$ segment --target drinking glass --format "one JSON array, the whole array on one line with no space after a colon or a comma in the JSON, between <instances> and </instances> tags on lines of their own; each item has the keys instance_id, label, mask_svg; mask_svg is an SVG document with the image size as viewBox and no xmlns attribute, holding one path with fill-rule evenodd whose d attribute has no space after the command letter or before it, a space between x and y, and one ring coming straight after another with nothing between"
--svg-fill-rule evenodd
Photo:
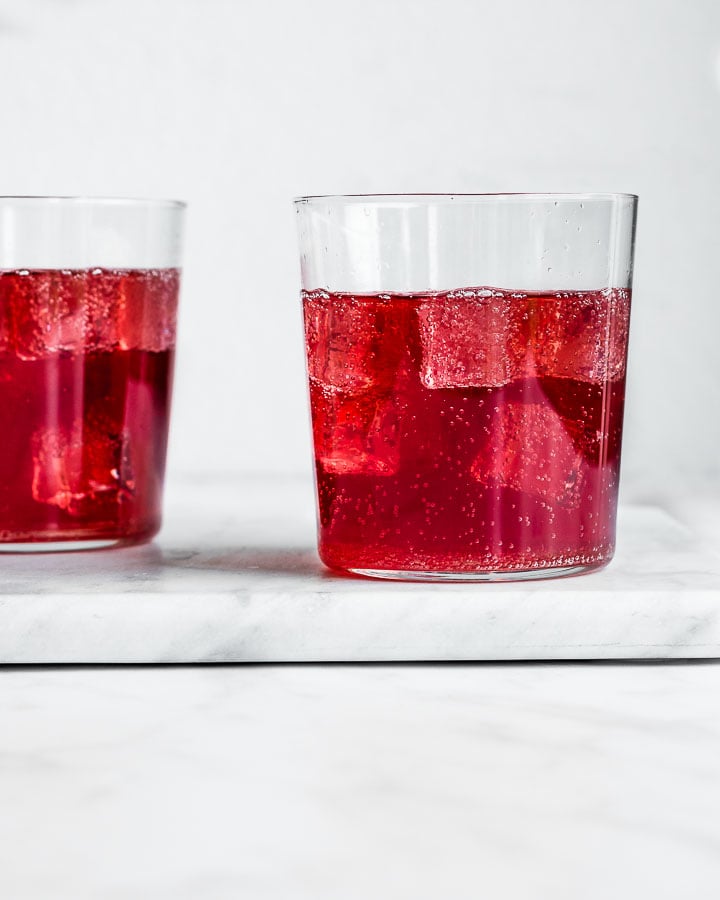
<instances>
[{"instance_id":1,"label":"drinking glass","mask_svg":"<svg viewBox=\"0 0 720 900\"><path fill-rule=\"evenodd\" d=\"M0 197L0 512L0 551L94 548L147 540L159 531L174 355L182 223L185 204L167 201L46 197Z\"/></svg>"},{"instance_id":2,"label":"drinking glass","mask_svg":"<svg viewBox=\"0 0 720 900\"><path fill-rule=\"evenodd\" d=\"M637 197L625 194L456 194L303 197L295 201L299 234L305 334L314 445L321 560L332 569L385 578L468 580L522 579L583 573L608 564L614 550Z\"/></svg>"}]
</instances>

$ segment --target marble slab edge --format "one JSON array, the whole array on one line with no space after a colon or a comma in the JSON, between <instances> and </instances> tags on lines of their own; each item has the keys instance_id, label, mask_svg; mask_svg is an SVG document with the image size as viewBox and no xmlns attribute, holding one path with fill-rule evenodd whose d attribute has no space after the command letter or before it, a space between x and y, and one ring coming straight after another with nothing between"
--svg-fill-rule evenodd
<instances>
[{"instance_id":1,"label":"marble slab edge","mask_svg":"<svg viewBox=\"0 0 720 900\"><path fill-rule=\"evenodd\" d=\"M638 590L620 595L614 590L486 593L419 590L410 594L380 588L370 594L317 591L301 593L287 591L190 593L143 593L35 595L6 595L0 599L0 664L88 664L320 662L681 659L720 658L720 590L684 590L676 586L663 590Z\"/></svg>"}]
</instances>

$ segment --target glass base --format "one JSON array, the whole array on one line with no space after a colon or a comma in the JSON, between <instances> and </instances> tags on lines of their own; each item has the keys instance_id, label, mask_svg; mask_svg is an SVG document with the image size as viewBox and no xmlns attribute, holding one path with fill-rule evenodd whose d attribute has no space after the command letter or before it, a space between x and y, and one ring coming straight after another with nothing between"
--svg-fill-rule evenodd
<instances>
[{"instance_id":1,"label":"glass base","mask_svg":"<svg viewBox=\"0 0 720 900\"><path fill-rule=\"evenodd\" d=\"M113 539L52 541L22 542L12 543L14 542L0 543L0 554L35 554L69 552L90 551L134 545L148 540L151 538L115 538Z\"/></svg>"},{"instance_id":2,"label":"glass base","mask_svg":"<svg viewBox=\"0 0 720 900\"><path fill-rule=\"evenodd\" d=\"M549 568L535 568L527 570L481 571L456 572L442 571L351 569L345 570L353 574L376 579L419 582L443 582L470 583L526 581L565 577L579 575L602 569L608 564L609 560L605 560L588 564Z\"/></svg>"}]
</instances>

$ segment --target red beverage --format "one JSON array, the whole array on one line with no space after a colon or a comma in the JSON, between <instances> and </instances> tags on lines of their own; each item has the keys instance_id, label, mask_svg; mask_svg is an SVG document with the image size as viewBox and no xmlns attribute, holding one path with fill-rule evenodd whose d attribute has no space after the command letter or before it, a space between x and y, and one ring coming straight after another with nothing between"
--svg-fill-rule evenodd
<instances>
[{"instance_id":1,"label":"red beverage","mask_svg":"<svg viewBox=\"0 0 720 900\"><path fill-rule=\"evenodd\" d=\"M20 543L82 541L137 541L149 538L159 530L173 362L179 273L176 269L133 270L97 269L89 270L0 270L0 543Z\"/></svg>"},{"instance_id":2,"label":"red beverage","mask_svg":"<svg viewBox=\"0 0 720 900\"><path fill-rule=\"evenodd\" d=\"M441 293L354 295L313 291L303 296L319 504L320 556L327 566L342 570L397 573L491 573L600 567L613 555L625 382L625 364L630 305L630 290L534 293L478 288Z\"/></svg>"}]
</instances>

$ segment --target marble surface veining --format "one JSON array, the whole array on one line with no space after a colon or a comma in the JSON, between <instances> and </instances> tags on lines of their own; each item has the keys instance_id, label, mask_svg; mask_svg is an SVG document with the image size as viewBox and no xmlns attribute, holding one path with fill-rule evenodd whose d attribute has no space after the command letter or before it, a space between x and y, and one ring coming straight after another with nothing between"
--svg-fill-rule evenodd
<instances>
[{"instance_id":1,"label":"marble surface veining","mask_svg":"<svg viewBox=\"0 0 720 900\"><path fill-rule=\"evenodd\" d=\"M465 585L403 584L333 576L321 567L314 550L315 531L312 487L303 481L253 480L225 483L208 479L171 488L166 507L166 524L157 542L144 547L77 554L0 556L0 662L123 662L541 659L705 657L720 656L720 557L670 515L654 507L628 506L621 510L616 560L604 571L574 578L530 583Z\"/></svg>"}]
</instances>

